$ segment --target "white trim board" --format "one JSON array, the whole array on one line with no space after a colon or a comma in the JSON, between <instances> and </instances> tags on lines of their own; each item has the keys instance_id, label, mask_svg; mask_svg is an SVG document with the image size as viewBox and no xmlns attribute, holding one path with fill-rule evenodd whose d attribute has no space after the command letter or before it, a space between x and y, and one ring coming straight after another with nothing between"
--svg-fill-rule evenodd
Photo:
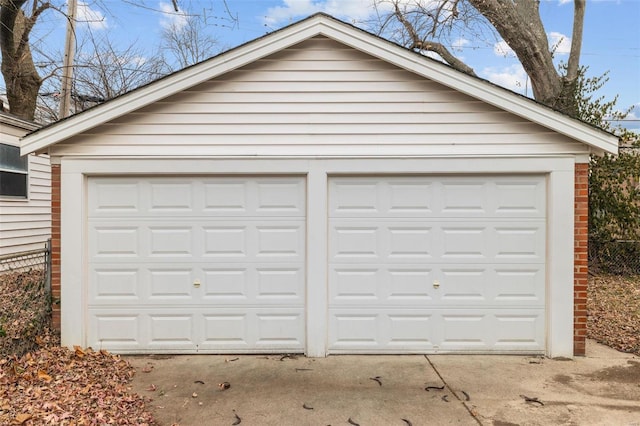
<instances>
[{"instance_id":1,"label":"white trim board","mask_svg":"<svg viewBox=\"0 0 640 426\"><path fill-rule=\"evenodd\" d=\"M169 161L160 159L126 160L111 159L95 160L62 160L61 194L75 194L72 198L63 196L61 226L62 242L61 264L62 274L62 344L66 346L86 345L87 263L86 229L87 177L98 175L118 176L153 175L160 176L168 171L170 175L212 175L212 169L218 174L246 174L307 175L307 241L314 241L307 249L307 285L309 298L327 297L324 290L327 279L327 248L326 244L328 195L327 190L328 181L331 176L410 174L440 174L444 173L471 174L507 174L528 173L547 175L547 220L546 287L547 343L546 354L551 357L573 357L573 208L574 158L567 157L550 159L541 158L515 159L479 159L473 162L462 159L366 159L304 160L294 159L246 160L225 160L197 159ZM306 333L307 339L306 355L317 357L327 355L326 301L307 313Z\"/></svg>"}]
</instances>

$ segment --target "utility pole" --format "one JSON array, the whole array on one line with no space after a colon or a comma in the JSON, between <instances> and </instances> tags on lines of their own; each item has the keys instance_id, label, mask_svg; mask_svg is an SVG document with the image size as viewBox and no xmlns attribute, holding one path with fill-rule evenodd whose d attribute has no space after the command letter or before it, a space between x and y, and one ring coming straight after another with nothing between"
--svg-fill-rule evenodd
<instances>
[{"instance_id":1,"label":"utility pole","mask_svg":"<svg viewBox=\"0 0 640 426\"><path fill-rule=\"evenodd\" d=\"M65 52L63 64L63 71L59 117L61 119L68 116L71 103L72 77L73 73L73 68L75 49L75 19L77 8L77 0L68 0L68 18L66 34L65 48Z\"/></svg>"}]
</instances>

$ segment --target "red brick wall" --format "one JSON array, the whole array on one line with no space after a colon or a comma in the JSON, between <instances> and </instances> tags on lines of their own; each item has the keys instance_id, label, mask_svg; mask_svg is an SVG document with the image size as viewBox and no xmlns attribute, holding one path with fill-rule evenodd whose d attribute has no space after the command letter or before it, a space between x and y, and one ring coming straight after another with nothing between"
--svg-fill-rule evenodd
<instances>
[{"instance_id":1,"label":"red brick wall","mask_svg":"<svg viewBox=\"0 0 640 426\"><path fill-rule=\"evenodd\" d=\"M574 355L579 356L585 356L587 313L586 305L587 301L588 263L588 172L589 166L586 162L585 164L576 164L575 169L575 209L574 213L575 217L574 260Z\"/></svg>"},{"instance_id":2,"label":"red brick wall","mask_svg":"<svg viewBox=\"0 0 640 426\"><path fill-rule=\"evenodd\" d=\"M51 205L52 221L51 258L51 286L53 303L52 312L52 325L55 330L60 330L60 285L61 281L60 258L60 224L61 214L60 178L61 174L60 165L53 164L51 170L52 201Z\"/></svg>"}]
</instances>

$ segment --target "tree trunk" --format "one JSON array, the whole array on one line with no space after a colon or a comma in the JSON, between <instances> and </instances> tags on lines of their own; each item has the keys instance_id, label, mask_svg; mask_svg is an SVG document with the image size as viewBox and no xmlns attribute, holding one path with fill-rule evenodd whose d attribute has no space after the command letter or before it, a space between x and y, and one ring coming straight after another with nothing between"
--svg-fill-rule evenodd
<instances>
[{"instance_id":1,"label":"tree trunk","mask_svg":"<svg viewBox=\"0 0 640 426\"><path fill-rule=\"evenodd\" d=\"M572 38L572 47L569 59L570 66L565 79L558 72L553 62L553 55L549 48L546 32L539 13L539 1L529 0L468 0L480 13L485 16L515 53L520 61L525 71L531 80L534 98L538 101L573 117L577 116L577 105L575 101L575 86L580 53L585 4L585 0L575 0L574 27Z\"/></svg>"},{"instance_id":2,"label":"tree trunk","mask_svg":"<svg viewBox=\"0 0 640 426\"><path fill-rule=\"evenodd\" d=\"M35 67L29 44L29 34L33 24L25 15L21 8L26 1L7 0L0 3L0 50L2 54L1 70L6 84L7 96L11 113L26 120L34 120L37 97L42 81ZM37 15L31 18L36 19Z\"/></svg>"}]
</instances>

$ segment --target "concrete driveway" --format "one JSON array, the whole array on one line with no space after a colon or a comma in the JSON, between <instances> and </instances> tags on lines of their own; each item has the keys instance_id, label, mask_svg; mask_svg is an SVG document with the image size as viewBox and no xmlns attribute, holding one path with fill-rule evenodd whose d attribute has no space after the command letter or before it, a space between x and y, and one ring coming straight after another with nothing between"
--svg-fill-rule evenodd
<instances>
[{"instance_id":1,"label":"concrete driveway","mask_svg":"<svg viewBox=\"0 0 640 426\"><path fill-rule=\"evenodd\" d=\"M640 358L618 352L589 341L586 357L570 361L520 356L407 355L403 356L332 356L322 359L307 358L303 356L261 355L226 356L218 355L150 356L129 356L125 358L138 370L132 385L134 391L151 398L150 407L160 425L357 425L521 425L617 425L640 426ZM219 385L227 381L231 387L223 391Z\"/></svg>"}]
</instances>

